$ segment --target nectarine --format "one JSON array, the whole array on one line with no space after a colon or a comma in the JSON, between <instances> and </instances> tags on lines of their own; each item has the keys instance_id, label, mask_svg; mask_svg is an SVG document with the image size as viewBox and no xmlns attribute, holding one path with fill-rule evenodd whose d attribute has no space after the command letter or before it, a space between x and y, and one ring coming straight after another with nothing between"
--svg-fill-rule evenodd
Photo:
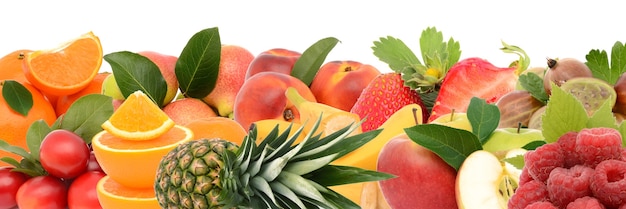
<instances>
[{"instance_id":1,"label":"nectarine","mask_svg":"<svg viewBox=\"0 0 626 209\"><path fill-rule=\"evenodd\" d=\"M355 61L331 61L321 66L311 83L310 88L318 102L332 106L346 111L350 111L363 90L376 76L380 74L380 71L373 66Z\"/></svg>"}]
</instances>

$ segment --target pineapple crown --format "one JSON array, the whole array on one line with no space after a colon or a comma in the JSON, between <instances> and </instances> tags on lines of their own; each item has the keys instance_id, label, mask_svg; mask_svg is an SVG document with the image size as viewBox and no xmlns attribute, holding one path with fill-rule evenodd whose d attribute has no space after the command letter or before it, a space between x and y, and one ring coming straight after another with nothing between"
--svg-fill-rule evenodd
<instances>
[{"instance_id":1,"label":"pineapple crown","mask_svg":"<svg viewBox=\"0 0 626 209\"><path fill-rule=\"evenodd\" d=\"M252 126L241 146L236 152L228 151L224 158L225 167L221 172L221 179L223 188L220 195L220 200L226 208L239 207L264 208L360 208L357 204L327 187L331 186L370 181L377 181L392 178L393 175L348 166L330 165L332 161L360 147L374 138L381 130L375 130L348 137L362 122L345 127L323 138L319 135L313 135L320 124L321 115L313 128L299 144L293 144L304 129L299 128L293 135L289 136L292 126L288 127L284 132L280 133L277 125L258 145L255 143L257 138L256 127Z\"/></svg>"}]
</instances>

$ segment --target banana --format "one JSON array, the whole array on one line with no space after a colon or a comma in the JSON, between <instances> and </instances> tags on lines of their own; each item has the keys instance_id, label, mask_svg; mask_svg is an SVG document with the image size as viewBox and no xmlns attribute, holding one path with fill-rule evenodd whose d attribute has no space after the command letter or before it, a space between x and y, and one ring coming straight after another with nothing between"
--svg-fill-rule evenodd
<instances>
[{"instance_id":1,"label":"banana","mask_svg":"<svg viewBox=\"0 0 626 209\"><path fill-rule=\"evenodd\" d=\"M326 134L331 133L347 126L352 123L355 125L360 121L360 117L356 114L336 108L332 106L317 102L307 100L300 95L294 87L287 87L285 94L289 101L294 104L299 113L299 120L304 127L304 132L308 134L313 127L316 120L318 120L322 116L320 124L315 135L321 134L323 138ZM352 135L362 133L360 128L351 133Z\"/></svg>"}]
</instances>

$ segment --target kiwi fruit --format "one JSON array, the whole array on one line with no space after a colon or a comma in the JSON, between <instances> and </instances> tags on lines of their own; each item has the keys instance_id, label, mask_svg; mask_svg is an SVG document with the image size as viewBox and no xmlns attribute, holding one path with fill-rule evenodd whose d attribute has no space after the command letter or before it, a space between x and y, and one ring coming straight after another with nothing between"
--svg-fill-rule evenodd
<instances>
[{"instance_id":1,"label":"kiwi fruit","mask_svg":"<svg viewBox=\"0 0 626 209\"><path fill-rule=\"evenodd\" d=\"M543 77L544 89L549 96L551 93L552 83L558 86L561 86L569 80L574 78L581 77L593 77L592 73L588 66L584 63L577 59L573 58L554 59L548 58L547 61L548 69Z\"/></svg>"},{"instance_id":2,"label":"kiwi fruit","mask_svg":"<svg viewBox=\"0 0 626 209\"><path fill-rule=\"evenodd\" d=\"M597 78L591 77L576 77L578 78L573 78L564 83L560 88L565 91L573 95L580 101L587 112L588 116L592 116L605 102L609 102L612 109L616 102L617 94L612 85L603 80Z\"/></svg>"}]
</instances>

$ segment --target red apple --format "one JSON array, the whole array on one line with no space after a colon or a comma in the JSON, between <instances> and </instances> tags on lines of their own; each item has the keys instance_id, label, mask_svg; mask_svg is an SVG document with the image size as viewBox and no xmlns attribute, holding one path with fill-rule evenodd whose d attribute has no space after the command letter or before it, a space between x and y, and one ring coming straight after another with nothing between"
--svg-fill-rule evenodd
<instances>
[{"instance_id":1,"label":"red apple","mask_svg":"<svg viewBox=\"0 0 626 209\"><path fill-rule=\"evenodd\" d=\"M381 190L385 198L391 207L395 209L433 208L442 209L457 209L455 192L456 170L450 166L437 155L431 151L410 140L406 134L402 133L394 137L384 145L379 155L377 162L377 171L395 175L397 177L379 182Z\"/></svg>"},{"instance_id":2,"label":"red apple","mask_svg":"<svg viewBox=\"0 0 626 209\"><path fill-rule=\"evenodd\" d=\"M247 79L260 72L264 72L268 71L277 72L290 75L294 65L297 60L301 55L301 53L294 51L286 49L280 48L275 48L267 50L261 53L253 59L248 68L245 77Z\"/></svg>"},{"instance_id":3,"label":"red apple","mask_svg":"<svg viewBox=\"0 0 626 209\"><path fill-rule=\"evenodd\" d=\"M346 111L350 111L360 95L362 91L376 76L380 74L380 71L373 66L355 61L332 61L321 66L321 67L312 81L310 88L318 102L332 106Z\"/></svg>"},{"instance_id":4,"label":"red apple","mask_svg":"<svg viewBox=\"0 0 626 209\"><path fill-rule=\"evenodd\" d=\"M265 119L277 119L281 120L299 122L299 113L294 104L289 101L285 95L287 87L294 87L302 97L310 101L317 101L307 85L300 80L292 76L286 74L275 72L260 72L246 80L240 89L235 99L235 104L233 108L234 116L234 120L240 123L246 130L254 122Z\"/></svg>"}]
</instances>

